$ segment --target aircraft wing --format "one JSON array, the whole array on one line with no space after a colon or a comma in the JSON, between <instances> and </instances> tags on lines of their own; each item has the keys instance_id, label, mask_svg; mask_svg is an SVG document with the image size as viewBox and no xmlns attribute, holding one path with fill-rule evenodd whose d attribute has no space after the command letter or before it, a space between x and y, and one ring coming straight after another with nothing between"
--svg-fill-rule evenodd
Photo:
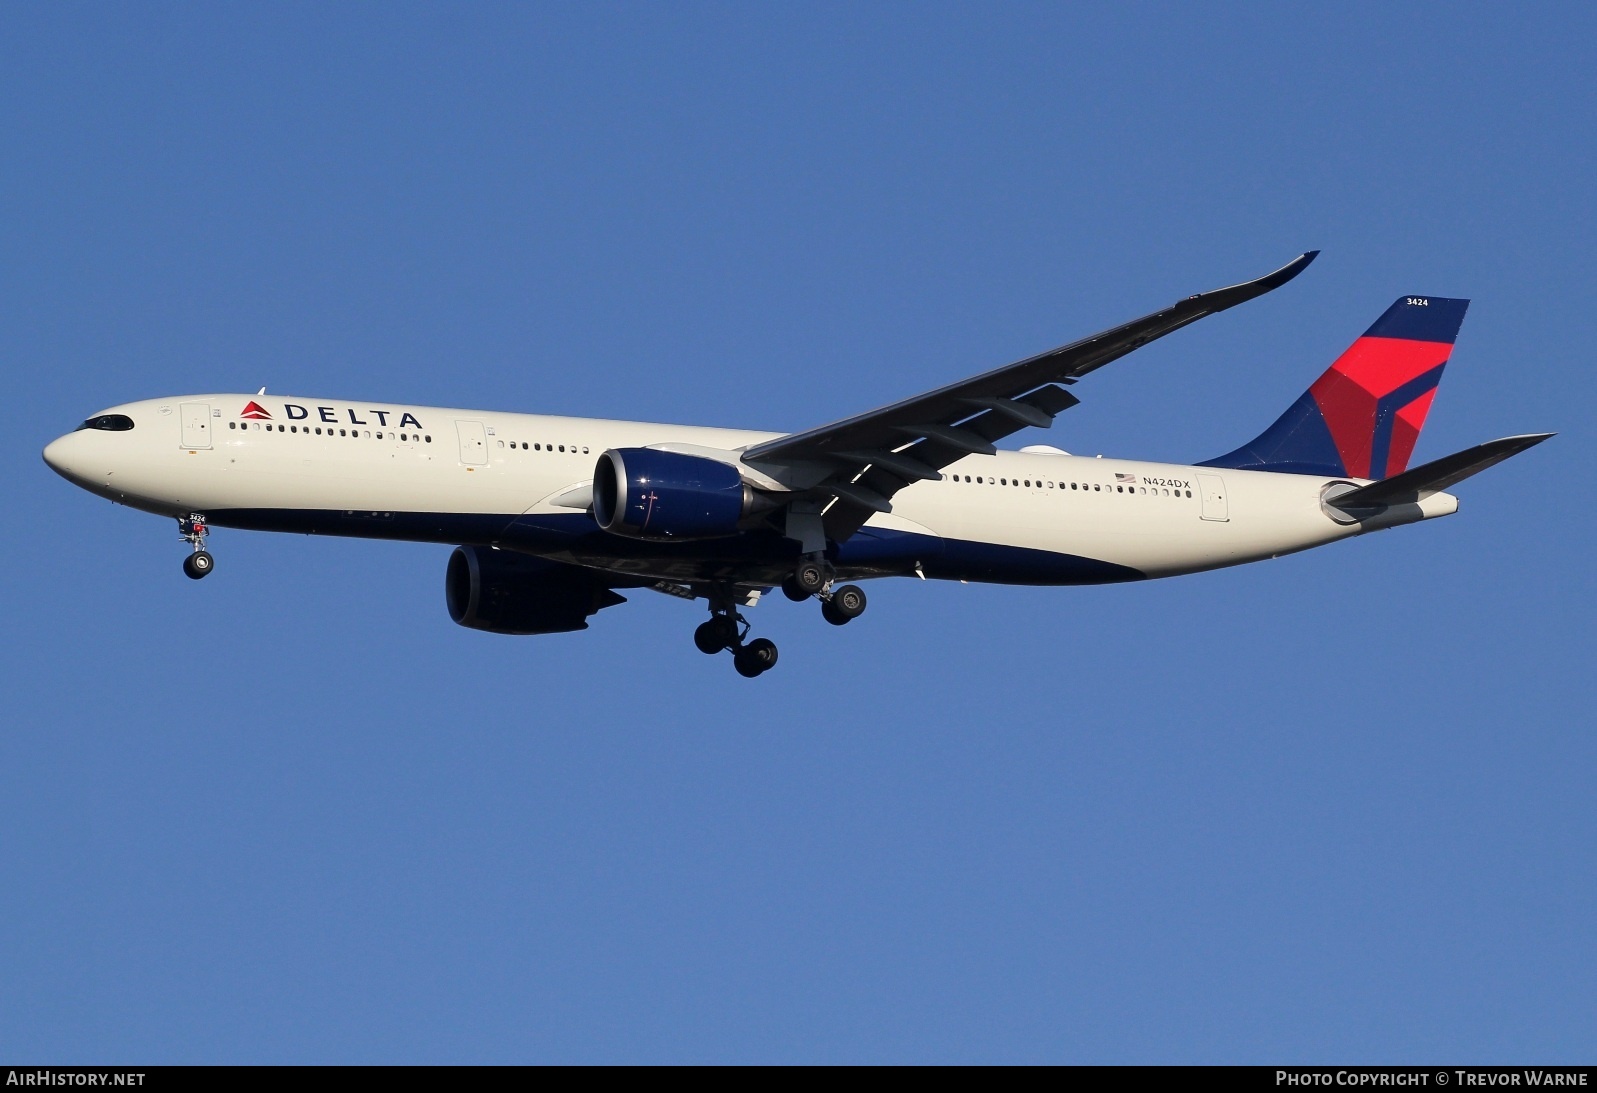
<instances>
[{"instance_id":1,"label":"aircraft wing","mask_svg":"<svg viewBox=\"0 0 1597 1093\"><path fill-rule=\"evenodd\" d=\"M1064 386L1152 341L1193 322L1273 290L1297 276L1319 253L1315 250L1256 280L1188 297L1170 307L1078 341L925 394L820 427L758 444L743 453L745 463L815 470L818 481L810 495L831 502L825 512L825 535L839 541L848 538L875 512L891 512L891 496L912 481L937 478L941 469L970 453L993 454L994 442L1028 426L1047 427L1058 413L1080 402Z\"/></svg>"}]
</instances>

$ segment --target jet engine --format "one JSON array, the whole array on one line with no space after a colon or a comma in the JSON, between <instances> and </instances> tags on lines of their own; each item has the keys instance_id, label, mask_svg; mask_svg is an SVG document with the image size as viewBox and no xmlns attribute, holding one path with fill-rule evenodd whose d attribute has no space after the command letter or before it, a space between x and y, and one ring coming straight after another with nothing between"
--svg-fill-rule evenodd
<instances>
[{"instance_id":1,"label":"jet engine","mask_svg":"<svg viewBox=\"0 0 1597 1093\"><path fill-rule=\"evenodd\" d=\"M744 518L774 509L778 500L746 484L735 466L711 458L645 448L605 450L596 463L593 490L593 515L603 529L617 535L656 541L685 541L735 536Z\"/></svg>"},{"instance_id":2,"label":"jet engine","mask_svg":"<svg viewBox=\"0 0 1597 1093\"><path fill-rule=\"evenodd\" d=\"M446 573L446 601L451 620L462 626L495 633L521 635L564 632L587 629L587 618L602 608L626 602L596 574L583 568L510 552L463 545L451 554Z\"/></svg>"}]
</instances>

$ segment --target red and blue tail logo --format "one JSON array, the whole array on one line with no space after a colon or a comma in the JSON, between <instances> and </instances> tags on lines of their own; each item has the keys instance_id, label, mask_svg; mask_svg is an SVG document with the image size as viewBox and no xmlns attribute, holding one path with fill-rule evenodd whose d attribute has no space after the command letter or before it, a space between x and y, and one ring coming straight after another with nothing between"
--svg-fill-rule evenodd
<instances>
[{"instance_id":1,"label":"red and blue tail logo","mask_svg":"<svg viewBox=\"0 0 1597 1093\"><path fill-rule=\"evenodd\" d=\"M1379 480L1403 472L1407 467L1470 301L1407 295L1394 303L1270 428L1246 446L1200 465Z\"/></svg>"}]
</instances>

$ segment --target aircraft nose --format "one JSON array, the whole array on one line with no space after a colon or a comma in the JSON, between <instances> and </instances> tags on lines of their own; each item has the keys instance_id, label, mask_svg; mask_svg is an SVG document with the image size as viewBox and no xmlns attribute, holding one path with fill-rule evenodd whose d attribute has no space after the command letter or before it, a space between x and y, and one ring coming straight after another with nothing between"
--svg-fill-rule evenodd
<instances>
[{"instance_id":1,"label":"aircraft nose","mask_svg":"<svg viewBox=\"0 0 1597 1093\"><path fill-rule=\"evenodd\" d=\"M86 476L84 469L84 454L81 439L76 433L68 433L58 438L47 445L43 451L43 458L47 465L64 477L75 482L83 480Z\"/></svg>"}]
</instances>

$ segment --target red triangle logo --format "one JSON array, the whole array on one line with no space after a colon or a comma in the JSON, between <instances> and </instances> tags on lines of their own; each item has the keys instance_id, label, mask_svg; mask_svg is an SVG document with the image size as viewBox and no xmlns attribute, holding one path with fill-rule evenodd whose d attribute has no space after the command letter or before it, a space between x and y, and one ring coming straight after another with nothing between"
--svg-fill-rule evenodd
<instances>
[{"instance_id":1,"label":"red triangle logo","mask_svg":"<svg viewBox=\"0 0 1597 1093\"><path fill-rule=\"evenodd\" d=\"M270 419L272 415L255 401L251 400L246 406L241 413L241 417L248 419Z\"/></svg>"}]
</instances>

